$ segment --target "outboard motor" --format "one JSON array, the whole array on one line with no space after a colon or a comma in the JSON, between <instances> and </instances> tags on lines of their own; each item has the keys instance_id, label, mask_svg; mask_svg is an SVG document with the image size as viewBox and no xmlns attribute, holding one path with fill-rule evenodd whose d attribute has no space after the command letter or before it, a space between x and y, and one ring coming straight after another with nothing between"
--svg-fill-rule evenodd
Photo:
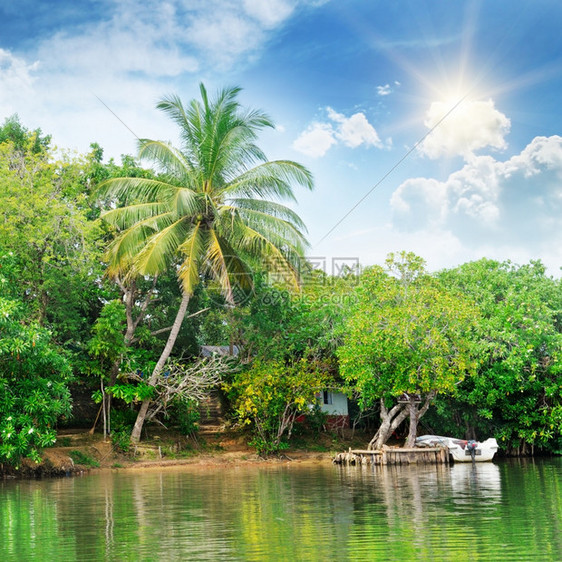
<instances>
[{"instance_id":1,"label":"outboard motor","mask_svg":"<svg viewBox=\"0 0 562 562\"><path fill-rule=\"evenodd\" d=\"M469 452L473 462L475 462L476 451L477 445L477 441L473 440L469 440L467 443L467 448Z\"/></svg>"}]
</instances>

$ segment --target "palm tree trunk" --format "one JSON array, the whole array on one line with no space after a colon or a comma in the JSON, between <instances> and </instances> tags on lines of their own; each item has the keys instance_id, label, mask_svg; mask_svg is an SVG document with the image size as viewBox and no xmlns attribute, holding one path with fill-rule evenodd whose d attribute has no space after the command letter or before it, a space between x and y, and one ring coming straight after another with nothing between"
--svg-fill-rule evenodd
<instances>
[{"instance_id":1,"label":"palm tree trunk","mask_svg":"<svg viewBox=\"0 0 562 562\"><path fill-rule=\"evenodd\" d=\"M154 386L164 366L170 355L180 330L182 322L185 317L190 297L184 293L183 297L167 341L165 346L159 359L155 366L148 383L149 385ZM151 400L147 399L142 402L131 436L132 443L139 443L143 426Z\"/></svg>"}]
</instances>

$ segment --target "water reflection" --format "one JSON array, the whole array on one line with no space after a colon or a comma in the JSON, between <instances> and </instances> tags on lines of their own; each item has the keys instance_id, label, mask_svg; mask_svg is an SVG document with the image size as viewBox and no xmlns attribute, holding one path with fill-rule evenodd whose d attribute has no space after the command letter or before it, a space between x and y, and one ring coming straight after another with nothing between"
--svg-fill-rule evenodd
<instances>
[{"instance_id":1,"label":"water reflection","mask_svg":"<svg viewBox=\"0 0 562 562\"><path fill-rule=\"evenodd\" d=\"M358 521L363 533L361 539L365 542L376 539L397 552L405 550L405 554L435 557L437 551L445 556L458 549L460 544L470 542L473 531L483 513L494 509L502 501L501 476L498 466L490 463L480 465L460 464L452 466L434 465L340 467L340 480L349 486L355 501L355 512L363 518ZM459 515L469 515L470 519L460 519ZM377 529L372 528L376 522Z\"/></svg>"},{"instance_id":2,"label":"water reflection","mask_svg":"<svg viewBox=\"0 0 562 562\"><path fill-rule=\"evenodd\" d=\"M453 466L352 467L280 465L276 466L173 470L95 474L80 478L34 482L0 482L0 548L6 560L62 559L67 560L243 560L288 559L302 560L365 559L457 559L470 551L470 559L526 559L530 551L545 559L562 559L562 463L557 460L547 462L458 464Z\"/></svg>"},{"instance_id":3,"label":"water reflection","mask_svg":"<svg viewBox=\"0 0 562 562\"><path fill-rule=\"evenodd\" d=\"M501 501L501 474L498 466L490 462L482 463L458 463L453 465L450 469L450 474L452 489L457 495L469 496L490 505Z\"/></svg>"}]
</instances>

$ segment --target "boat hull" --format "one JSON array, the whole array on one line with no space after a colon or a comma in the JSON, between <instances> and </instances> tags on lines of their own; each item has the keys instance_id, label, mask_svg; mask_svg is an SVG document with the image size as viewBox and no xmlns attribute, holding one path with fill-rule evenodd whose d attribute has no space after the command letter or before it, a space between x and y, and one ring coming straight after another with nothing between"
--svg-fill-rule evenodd
<instances>
[{"instance_id":1,"label":"boat hull","mask_svg":"<svg viewBox=\"0 0 562 562\"><path fill-rule=\"evenodd\" d=\"M447 437L426 435L416 439L416 446L437 446L441 445L447 447L452 458L456 462L488 462L492 460L498 448L496 439L490 438L482 442L478 442L462 440Z\"/></svg>"},{"instance_id":2,"label":"boat hull","mask_svg":"<svg viewBox=\"0 0 562 562\"><path fill-rule=\"evenodd\" d=\"M486 462L492 460L498 448L497 441L493 437L483 442L478 443L474 451L474 462ZM449 447L449 452L455 462L472 462L473 458L470 450L466 446L463 450L462 446L456 445L453 448Z\"/></svg>"}]
</instances>

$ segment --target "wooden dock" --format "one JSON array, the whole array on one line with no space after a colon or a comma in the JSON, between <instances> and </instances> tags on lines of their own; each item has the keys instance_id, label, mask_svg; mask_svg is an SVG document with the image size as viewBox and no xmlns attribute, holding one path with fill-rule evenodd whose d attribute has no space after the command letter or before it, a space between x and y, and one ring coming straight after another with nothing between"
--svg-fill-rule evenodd
<instances>
[{"instance_id":1,"label":"wooden dock","mask_svg":"<svg viewBox=\"0 0 562 562\"><path fill-rule=\"evenodd\" d=\"M340 453L333 459L333 463L337 464L358 465L392 465L415 464L449 464L449 453L448 448L444 447L430 448L396 448L386 447L381 450L353 450L350 448L348 452Z\"/></svg>"}]
</instances>

